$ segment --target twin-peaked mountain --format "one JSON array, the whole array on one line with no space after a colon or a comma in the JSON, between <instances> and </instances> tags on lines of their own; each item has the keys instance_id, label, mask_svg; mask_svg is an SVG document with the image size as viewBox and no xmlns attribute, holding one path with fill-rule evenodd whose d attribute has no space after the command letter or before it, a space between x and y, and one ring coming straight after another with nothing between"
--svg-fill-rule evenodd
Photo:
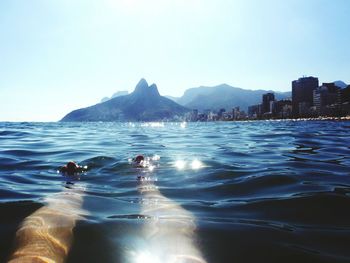
<instances>
[{"instance_id":1,"label":"twin-peaked mountain","mask_svg":"<svg viewBox=\"0 0 350 263\"><path fill-rule=\"evenodd\" d=\"M180 116L189 111L188 109L176 103L175 102L160 95L155 84L149 86L145 79L141 79L132 93L124 96L119 96L98 104L85 108L75 110L65 116L61 121L157 121L167 119L173 119L177 116Z\"/></svg>"}]
</instances>

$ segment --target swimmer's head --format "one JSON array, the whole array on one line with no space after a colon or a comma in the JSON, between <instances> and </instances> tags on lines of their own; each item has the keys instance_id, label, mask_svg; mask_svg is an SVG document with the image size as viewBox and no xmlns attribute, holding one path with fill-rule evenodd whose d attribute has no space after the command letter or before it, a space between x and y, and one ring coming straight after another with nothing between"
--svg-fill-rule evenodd
<instances>
[{"instance_id":1,"label":"swimmer's head","mask_svg":"<svg viewBox=\"0 0 350 263\"><path fill-rule=\"evenodd\" d=\"M143 155L139 155L135 157L134 160L135 163L140 164L143 160L144 162L144 156Z\"/></svg>"},{"instance_id":2,"label":"swimmer's head","mask_svg":"<svg viewBox=\"0 0 350 263\"><path fill-rule=\"evenodd\" d=\"M66 166L67 166L68 172L76 172L79 167L76 163L71 161L72 162L68 162Z\"/></svg>"},{"instance_id":3,"label":"swimmer's head","mask_svg":"<svg viewBox=\"0 0 350 263\"><path fill-rule=\"evenodd\" d=\"M66 166L61 167L60 171L68 174L69 175L73 175L78 172L79 172L79 168L80 168L75 162L71 161L69 162L65 165Z\"/></svg>"}]
</instances>

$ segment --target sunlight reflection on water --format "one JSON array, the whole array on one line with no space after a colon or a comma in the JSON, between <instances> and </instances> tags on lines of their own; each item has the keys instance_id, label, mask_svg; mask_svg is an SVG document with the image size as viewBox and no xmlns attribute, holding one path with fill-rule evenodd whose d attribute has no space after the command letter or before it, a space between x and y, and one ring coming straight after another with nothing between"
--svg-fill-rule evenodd
<instances>
[{"instance_id":1,"label":"sunlight reflection on water","mask_svg":"<svg viewBox=\"0 0 350 263\"><path fill-rule=\"evenodd\" d=\"M187 161L183 160L178 160L174 163L174 167L179 170L183 170L187 168L189 168L193 170L197 170L204 167L204 163L197 159L192 160L194 161L188 163Z\"/></svg>"},{"instance_id":2,"label":"sunlight reflection on water","mask_svg":"<svg viewBox=\"0 0 350 263\"><path fill-rule=\"evenodd\" d=\"M179 160L175 162L174 166L179 170L183 170L185 168L186 164L186 162L182 160Z\"/></svg>"},{"instance_id":3,"label":"sunlight reflection on water","mask_svg":"<svg viewBox=\"0 0 350 263\"><path fill-rule=\"evenodd\" d=\"M158 127L164 127L164 123L162 122L151 122L147 123L143 123L142 122L141 127L153 127L151 128Z\"/></svg>"}]
</instances>

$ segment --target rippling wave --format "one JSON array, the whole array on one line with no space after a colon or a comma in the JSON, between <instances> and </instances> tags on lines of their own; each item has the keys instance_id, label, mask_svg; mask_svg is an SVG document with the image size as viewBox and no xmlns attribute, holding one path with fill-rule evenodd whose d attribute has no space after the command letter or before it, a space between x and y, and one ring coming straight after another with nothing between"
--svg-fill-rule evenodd
<instances>
[{"instance_id":1,"label":"rippling wave","mask_svg":"<svg viewBox=\"0 0 350 263\"><path fill-rule=\"evenodd\" d=\"M349 122L314 121L306 122L287 121L283 122L259 121L253 122L209 123L158 123L154 124L130 123L0 123L0 262L7 262L17 248L16 233L34 215L50 207L50 199L65 192L69 178L58 173L58 168L72 159L89 168L71 183L76 188L85 187L78 207L71 208L77 213L84 211L84 216L76 216L67 228L68 234L72 230L72 241L67 238L67 262L155 262L154 251L176 262L252 262L350 262L350 140ZM129 161L140 153L150 158L158 156L151 169L136 167ZM151 198L140 189L140 178L153 188ZM63 219L70 215L58 211ZM182 235L175 232L175 228L184 231ZM161 209L166 204L166 213Z\"/></svg>"}]
</instances>

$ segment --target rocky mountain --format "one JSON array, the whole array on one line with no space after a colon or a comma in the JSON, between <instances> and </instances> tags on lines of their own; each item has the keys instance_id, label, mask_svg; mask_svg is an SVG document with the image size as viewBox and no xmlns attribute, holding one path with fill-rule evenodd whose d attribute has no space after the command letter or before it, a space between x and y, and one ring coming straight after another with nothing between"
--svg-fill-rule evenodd
<instances>
[{"instance_id":1,"label":"rocky mountain","mask_svg":"<svg viewBox=\"0 0 350 263\"><path fill-rule=\"evenodd\" d=\"M160 95L155 84L149 85L145 79L141 79L133 92L127 95L117 97L90 107L75 110L65 116L61 121L157 121L165 119L172 119L177 115L182 115L190 110Z\"/></svg>"},{"instance_id":2,"label":"rocky mountain","mask_svg":"<svg viewBox=\"0 0 350 263\"><path fill-rule=\"evenodd\" d=\"M233 87L226 84L222 84L214 87L202 86L186 90L183 96L175 100L177 103L190 109L197 109L201 111L208 109L217 110L221 108L230 109L234 107L239 106L243 110L247 110L248 106L261 103L262 99L262 95L268 92L274 92L277 100L289 98L291 97L291 92L276 92L269 90L249 90Z\"/></svg>"}]
</instances>

